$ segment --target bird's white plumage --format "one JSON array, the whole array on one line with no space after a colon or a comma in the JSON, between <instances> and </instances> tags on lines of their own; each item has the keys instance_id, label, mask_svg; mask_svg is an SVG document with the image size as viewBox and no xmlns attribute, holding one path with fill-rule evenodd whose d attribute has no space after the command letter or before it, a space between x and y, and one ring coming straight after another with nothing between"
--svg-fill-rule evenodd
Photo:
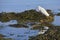
<instances>
[{"instance_id":1,"label":"bird's white plumage","mask_svg":"<svg viewBox=\"0 0 60 40\"><path fill-rule=\"evenodd\" d=\"M49 16L48 12L43 8L40 6L39 5L36 11L39 12L43 13L45 16Z\"/></svg>"}]
</instances>

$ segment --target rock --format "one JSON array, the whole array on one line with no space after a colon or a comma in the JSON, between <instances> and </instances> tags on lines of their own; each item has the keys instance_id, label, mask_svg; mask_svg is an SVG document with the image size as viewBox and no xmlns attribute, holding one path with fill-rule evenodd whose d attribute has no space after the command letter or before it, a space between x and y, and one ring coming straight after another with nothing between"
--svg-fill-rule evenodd
<instances>
[{"instance_id":1,"label":"rock","mask_svg":"<svg viewBox=\"0 0 60 40\"><path fill-rule=\"evenodd\" d=\"M32 29L37 29L41 30L45 28L44 27L40 25L34 25L33 24Z\"/></svg>"},{"instance_id":2,"label":"rock","mask_svg":"<svg viewBox=\"0 0 60 40\"><path fill-rule=\"evenodd\" d=\"M0 37L7 37L4 35L0 34Z\"/></svg>"},{"instance_id":3,"label":"rock","mask_svg":"<svg viewBox=\"0 0 60 40\"><path fill-rule=\"evenodd\" d=\"M28 28L29 27L23 24L14 24L12 25L12 24L8 26L19 28L24 27L24 28Z\"/></svg>"}]
</instances>

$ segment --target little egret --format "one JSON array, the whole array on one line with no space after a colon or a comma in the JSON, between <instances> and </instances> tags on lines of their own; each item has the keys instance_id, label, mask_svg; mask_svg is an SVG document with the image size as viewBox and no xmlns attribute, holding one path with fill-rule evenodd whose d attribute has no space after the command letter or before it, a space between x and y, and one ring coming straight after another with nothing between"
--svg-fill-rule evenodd
<instances>
[{"instance_id":1,"label":"little egret","mask_svg":"<svg viewBox=\"0 0 60 40\"><path fill-rule=\"evenodd\" d=\"M37 10L35 11L40 12L46 16L49 16L48 12L43 8L40 6L38 6Z\"/></svg>"}]
</instances>

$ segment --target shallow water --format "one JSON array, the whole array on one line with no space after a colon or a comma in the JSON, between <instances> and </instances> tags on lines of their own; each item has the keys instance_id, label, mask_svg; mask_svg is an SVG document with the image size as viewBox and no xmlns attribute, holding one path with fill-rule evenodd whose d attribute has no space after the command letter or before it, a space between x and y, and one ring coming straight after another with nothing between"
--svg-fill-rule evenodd
<instances>
[{"instance_id":1,"label":"shallow water","mask_svg":"<svg viewBox=\"0 0 60 40\"><path fill-rule=\"evenodd\" d=\"M10 27L10 26L8 26L9 24L14 23L14 24L17 23L15 20L11 20L11 21L9 21L8 23L7 22L6 23L2 23L0 22L0 34L2 34L6 36L5 38L13 38L14 40L28 40L29 39L29 36L35 36L38 35L39 30L31 30L30 28L14 28L14 27ZM4 24L4 26L2 26ZM14 21L14 22L11 22ZM5 24L8 24L8 25ZM14 22L15 22L15 23ZM2 27L2 28L1 28Z\"/></svg>"},{"instance_id":2,"label":"shallow water","mask_svg":"<svg viewBox=\"0 0 60 40\"><path fill-rule=\"evenodd\" d=\"M60 16L55 16L54 19L53 24L55 25L59 25L60 27Z\"/></svg>"},{"instance_id":3,"label":"shallow water","mask_svg":"<svg viewBox=\"0 0 60 40\"><path fill-rule=\"evenodd\" d=\"M38 30L31 30L27 28L17 28L6 26L0 30L0 34L2 34L6 35L6 38L12 38L18 40L18 39L23 40L24 39L28 40L29 36L36 36L38 34Z\"/></svg>"}]
</instances>

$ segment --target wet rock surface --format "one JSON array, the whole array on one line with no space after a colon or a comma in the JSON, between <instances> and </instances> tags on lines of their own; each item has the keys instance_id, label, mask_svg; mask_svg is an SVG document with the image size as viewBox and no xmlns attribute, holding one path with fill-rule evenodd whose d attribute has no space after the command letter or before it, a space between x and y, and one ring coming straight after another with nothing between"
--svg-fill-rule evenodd
<instances>
[{"instance_id":1,"label":"wet rock surface","mask_svg":"<svg viewBox=\"0 0 60 40\"><path fill-rule=\"evenodd\" d=\"M8 25L11 27L21 28L25 27L23 28L28 28L28 26L23 24L14 24L12 25Z\"/></svg>"},{"instance_id":2,"label":"wet rock surface","mask_svg":"<svg viewBox=\"0 0 60 40\"><path fill-rule=\"evenodd\" d=\"M0 34L0 37L7 37L4 35Z\"/></svg>"},{"instance_id":3,"label":"wet rock surface","mask_svg":"<svg viewBox=\"0 0 60 40\"><path fill-rule=\"evenodd\" d=\"M35 29L43 30L45 28L43 26L36 24L38 25L33 25L31 29L37 30Z\"/></svg>"}]
</instances>

